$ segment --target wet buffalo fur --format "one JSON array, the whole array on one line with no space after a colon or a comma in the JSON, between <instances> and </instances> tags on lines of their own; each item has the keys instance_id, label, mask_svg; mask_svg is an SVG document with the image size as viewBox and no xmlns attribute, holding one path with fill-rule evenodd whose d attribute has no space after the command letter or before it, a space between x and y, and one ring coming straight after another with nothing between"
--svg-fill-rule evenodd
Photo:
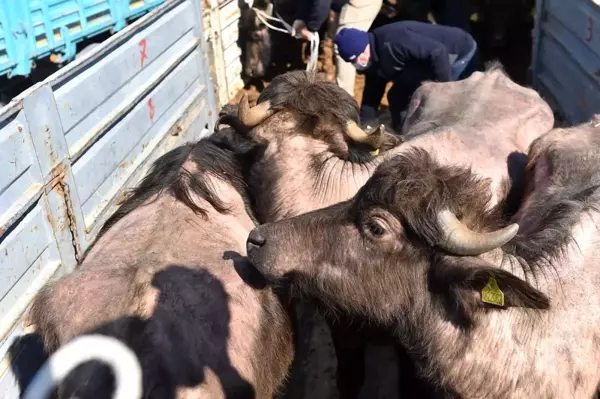
<instances>
[{"instance_id":1,"label":"wet buffalo fur","mask_svg":"<svg viewBox=\"0 0 600 399\"><path fill-rule=\"evenodd\" d=\"M316 73L298 70L289 72L278 76L266 87L259 97L257 103L269 101L271 109L276 112L286 111L297 115L302 122L297 130L308 132L313 137L321 140L330 144L331 151L340 158L356 163L364 163L373 159L369 148L354 142L344 135L348 148L347 152L336 145L336 140L341 132L345 131L345 124L350 120L359 123L359 108L355 99L333 82L327 81ZM400 137L387 133L380 151L386 151L398 145L403 141Z\"/></svg>"}]
</instances>

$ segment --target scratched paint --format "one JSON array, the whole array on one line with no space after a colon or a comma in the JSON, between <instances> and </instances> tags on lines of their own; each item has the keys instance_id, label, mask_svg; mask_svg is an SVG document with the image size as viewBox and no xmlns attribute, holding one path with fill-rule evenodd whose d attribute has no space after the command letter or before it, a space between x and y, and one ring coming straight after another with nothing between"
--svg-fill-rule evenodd
<instances>
[{"instance_id":1,"label":"scratched paint","mask_svg":"<svg viewBox=\"0 0 600 399\"><path fill-rule=\"evenodd\" d=\"M152 98L149 98L148 101L149 114L149 118L152 122L154 119L155 111L155 107L152 101Z\"/></svg>"}]
</instances>

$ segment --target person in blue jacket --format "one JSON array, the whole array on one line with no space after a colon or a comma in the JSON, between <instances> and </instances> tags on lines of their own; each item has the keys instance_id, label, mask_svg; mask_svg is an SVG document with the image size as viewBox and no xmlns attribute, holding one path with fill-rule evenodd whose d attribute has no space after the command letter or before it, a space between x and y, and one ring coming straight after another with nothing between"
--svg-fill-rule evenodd
<instances>
[{"instance_id":1,"label":"person in blue jacket","mask_svg":"<svg viewBox=\"0 0 600 399\"><path fill-rule=\"evenodd\" d=\"M363 71L366 77L360 113L362 125L373 124L377 119L377 111L388 82L395 82L387 95L394 130L399 133L412 95L422 82L428 80L440 82L454 81L469 76L476 68L477 44L470 34L459 28L412 21L400 21L377 28L370 32L350 28L342 29L334 39L339 55L347 62L351 62L358 71Z\"/></svg>"}]
</instances>

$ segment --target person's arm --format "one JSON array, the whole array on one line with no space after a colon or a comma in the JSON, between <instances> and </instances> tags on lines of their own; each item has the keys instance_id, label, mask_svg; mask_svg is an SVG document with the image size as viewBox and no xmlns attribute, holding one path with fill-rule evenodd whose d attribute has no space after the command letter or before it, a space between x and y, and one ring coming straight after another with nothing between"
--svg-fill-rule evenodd
<instances>
[{"instance_id":1,"label":"person's arm","mask_svg":"<svg viewBox=\"0 0 600 399\"><path fill-rule=\"evenodd\" d=\"M296 20L297 18L305 22L305 24L309 31L314 32L318 31L328 17L332 4L332 0L302 0Z\"/></svg>"},{"instance_id":2,"label":"person's arm","mask_svg":"<svg viewBox=\"0 0 600 399\"><path fill-rule=\"evenodd\" d=\"M451 80L451 70L449 56L446 47L442 44L436 41L414 33L410 33L406 42L402 44L402 50L396 45L393 46L394 51L400 54L403 50L408 57L419 60L425 60L429 62L432 68L433 74L432 80L440 82L447 82Z\"/></svg>"},{"instance_id":3,"label":"person's arm","mask_svg":"<svg viewBox=\"0 0 600 399\"><path fill-rule=\"evenodd\" d=\"M449 56L445 47L440 44L436 49L432 50L429 54L435 81L440 82L447 82L451 80L451 68L450 63Z\"/></svg>"}]
</instances>

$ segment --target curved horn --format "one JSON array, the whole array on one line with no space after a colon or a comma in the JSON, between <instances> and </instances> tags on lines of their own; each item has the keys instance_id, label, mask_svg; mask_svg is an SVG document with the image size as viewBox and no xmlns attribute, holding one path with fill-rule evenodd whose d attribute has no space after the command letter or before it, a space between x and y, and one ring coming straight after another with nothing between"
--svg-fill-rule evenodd
<instances>
[{"instance_id":1,"label":"curved horn","mask_svg":"<svg viewBox=\"0 0 600 399\"><path fill-rule=\"evenodd\" d=\"M438 245L449 252L458 255L478 255L502 246L512 239L517 233L519 228L518 224L511 224L499 230L491 232L474 232L456 218L454 214L448 210L444 210L438 213L437 219L438 225L443 235Z\"/></svg>"},{"instance_id":2,"label":"curved horn","mask_svg":"<svg viewBox=\"0 0 600 399\"><path fill-rule=\"evenodd\" d=\"M270 102L268 101L258 104L254 107L250 108L248 101L248 95L244 94L241 99L238 108L238 118L248 127L253 127L259 124L265 120L273 114L273 112L270 108Z\"/></svg>"},{"instance_id":3,"label":"curved horn","mask_svg":"<svg viewBox=\"0 0 600 399\"><path fill-rule=\"evenodd\" d=\"M370 146L376 150L380 148L383 142L384 132L384 125L379 125L381 126L375 128L372 132L368 134L361 129L354 121L348 121L346 129L348 137L350 137L353 141L366 144Z\"/></svg>"}]
</instances>

